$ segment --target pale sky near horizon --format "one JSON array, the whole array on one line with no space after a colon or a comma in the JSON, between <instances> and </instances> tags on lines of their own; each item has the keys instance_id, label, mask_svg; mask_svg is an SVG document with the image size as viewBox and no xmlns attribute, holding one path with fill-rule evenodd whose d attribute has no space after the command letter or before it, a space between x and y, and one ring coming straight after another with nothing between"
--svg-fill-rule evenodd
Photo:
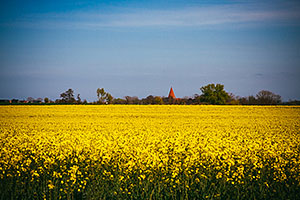
<instances>
[{"instance_id":1,"label":"pale sky near horizon","mask_svg":"<svg viewBox=\"0 0 300 200\"><path fill-rule=\"evenodd\" d=\"M177 97L192 96L200 93L199 88L210 83L224 83L225 90L239 96L255 95L261 90L269 90L282 96L283 100L300 99L300 1L294 0L219 1L215 0L175 0L171 1L145 0L85 1L81 0L39 1L3 0L0 4L0 99L24 99L28 97L58 99L60 94L70 88L81 95L81 98L90 101L96 100L96 88L104 88L115 97L136 96L143 98L149 95L160 96L167 96L171 85Z\"/></svg>"}]
</instances>

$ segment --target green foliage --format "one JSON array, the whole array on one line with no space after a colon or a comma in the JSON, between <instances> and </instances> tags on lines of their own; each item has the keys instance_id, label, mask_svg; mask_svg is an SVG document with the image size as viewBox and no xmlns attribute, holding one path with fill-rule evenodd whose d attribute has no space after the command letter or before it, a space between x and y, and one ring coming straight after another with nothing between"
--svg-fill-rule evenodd
<instances>
[{"instance_id":1,"label":"green foliage","mask_svg":"<svg viewBox=\"0 0 300 200\"><path fill-rule=\"evenodd\" d=\"M120 98L117 98L113 99L113 104L126 104L126 100Z\"/></svg>"},{"instance_id":2,"label":"green foliage","mask_svg":"<svg viewBox=\"0 0 300 200\"><path fill-rule=\"evenodd\" d=\"M157 96L154 98L154 104L160 105L164 104L164 103L161 97Z\"/></svg>"},{"instance_id":3,"label":"green foliage","mask_svg":"<svg viewBox=\"0 0 300 200\"><path fill-rule=\"evenodd\" d=\"M44 99L44 103L49 103L50 102L49 98L45 97Z\"/></svg>"},{"instance_id":4,"label":"green foliage","mask_svg":"<svg viewBox=\"0 0 300 200\"><path fill-rule=\"evenodd\" d=\"M100 88L102 89L98 88L97 91L97 95L99 102L100 103L104 103L105 102L105 98L106 92L105 93L104 88Z\"/></svg>"},{"instance_id":5,"label":"green foliage","mask_svg":"<svg viewBox=\"0 0 300 200\"><path fill-rule=\"evenodd\" d=\"M97 91L98 102L101 104L111 104L113 102L113 98L111 94L107 92L105 92L104 88L98 88Z\"/></svg>"},{"instance_id":6,"label":"green foliage","mask_svg":"<svg viewBox=\"0 0 300 200\"><path fill-rule=\"evenodd\" d=\"M200 102L208 103L210 104L223 105L228 101L230 97L228 93L224 90L224 85L218 84L209 84L209 85L201 87L200 89L202 93L199 97Z\"/></svg>"},{"instance_id":7,"label":"green foliage","mask_svg":"<svg viewBox=\"0 0 300 200\"><path fill-rule=\"evenodd\" d=\"M62 97L61 102L64 103L75 103L76 101L74 97L74 91L72 89L68 89L67 91L61 94L60 95L61 99Z\"/></svg>"},{"instance_id":8,"label":"green foliage","mask_svg":"<svg viewBox=\"0 0 300 200\"><path fill-rule=\"evenodd\" d=\"M124 153L118 152L115 158L106 163L101 156L98 161L80 160L81 156L89 157L89 152L70 152L69 156L65 158L63 163L58 159L47 168L45 169L46 161L42 159L37 160L31 159L36 157L33 152L26 151L24 154L29 156L25 158L33 160L30 165L32 170L37 170L44 167L45 171L33 180L30 171L21 171L20 176L3 176L0 180L0 199L66 199L70 200L83 199L172 199L176 200L191 199L300 199L300 187L299 182L290 176L288 179L280 181L274 179L274 163L276 160L265 159L262 168L258 169L251 167L245 168L244 177L240 183L236 182L228 181L226 177L216 178L219 172L218 165L207 159L206 162L200 161L189 167L185 165L187 155L183 155L177 159L170 155L168 162L162 163L162 168L145 168L137 165L129 170L125 167L128 161ZM76 173L76 181L67 182L71 175L63 173L64 166L70 172L74 166L74 162L78 167ZM166 169L171 169L177 162L181 162L182 166L176 175ZM284 170L284 174L295 173L291 170L298 166L288 165ZM239 166L233 166L230 168L232 176ZM86 186L81 188L81 184L86 182ZM173 150L170 148L168 154L172 154ZM49 188L49 184L53 184L54 188ZM252 178L259 175L260 179ZM252 166L253 162L246 165Z\"/></svg>"}]
</instances>

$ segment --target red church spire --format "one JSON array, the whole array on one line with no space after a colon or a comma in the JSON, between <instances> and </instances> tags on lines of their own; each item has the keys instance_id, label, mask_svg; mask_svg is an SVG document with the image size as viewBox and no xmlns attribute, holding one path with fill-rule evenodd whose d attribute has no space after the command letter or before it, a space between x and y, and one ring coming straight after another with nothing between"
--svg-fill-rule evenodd
<instances>
[{"instance_id":1,"label":"red church spire","mask_svg":"<svg viewBox=\"0 0 300 200\"><path fill-rule=\"evenodd\" d=\"M173 87L171 87L168 98L171 98L176 99L174 92L172 88Z\"/></svg>"}]
</instances>

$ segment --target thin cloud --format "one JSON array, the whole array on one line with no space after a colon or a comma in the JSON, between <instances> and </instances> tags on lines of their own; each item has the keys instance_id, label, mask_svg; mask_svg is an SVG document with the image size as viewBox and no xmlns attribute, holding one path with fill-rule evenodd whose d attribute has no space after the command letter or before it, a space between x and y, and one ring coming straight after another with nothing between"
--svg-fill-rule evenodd
<instances>
[{"instance_id":1,"label":"thin cloud","mask_svg":"<svg viewBox=\"0 0 300 200\"><path fill-rule=\"evenodd\" d=\"M10 23L6 23L6 25L33 28L48 28L71 29L93 29L127 27L129 28L134 27L200 27L209 26L232 25L242 25L246 23L254 23L260 25L264 24L299 25L300 19L300 11L299 7L289 8L283 8L261 9L245 4L238 5L232 5L210 6L192 8L188 8L172 10L128 10L117 12L110 14L92 11L92 13L80 12L59 14L61 13L55 13L36 15L26 16L21 20Z\"/></svg>"}]
</instances>

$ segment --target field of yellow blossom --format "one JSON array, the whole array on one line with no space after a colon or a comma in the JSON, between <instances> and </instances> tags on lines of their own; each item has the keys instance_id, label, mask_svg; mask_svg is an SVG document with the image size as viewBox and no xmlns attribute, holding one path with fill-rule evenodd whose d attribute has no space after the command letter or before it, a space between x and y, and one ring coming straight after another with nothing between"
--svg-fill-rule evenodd
<instances>
[{"instance_id":1,"label":"field of yellow blossom","mask_svg":"<svg viewBox=\"0 0 300 200\"><path fill-rule=\"evenodd\" d=\"M113 105L42 105L38 106L0 106L0 199L300 199L300 107L280 106L205 106Z\"/></svg>"}]
</instances>

